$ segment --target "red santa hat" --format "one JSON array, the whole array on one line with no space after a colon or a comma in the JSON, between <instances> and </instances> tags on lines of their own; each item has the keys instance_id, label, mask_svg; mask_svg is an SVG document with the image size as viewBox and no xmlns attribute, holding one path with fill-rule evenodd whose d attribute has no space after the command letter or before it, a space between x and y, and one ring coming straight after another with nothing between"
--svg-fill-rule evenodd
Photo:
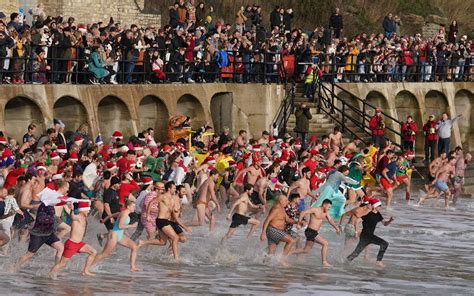
<instances>
[{"instance_id":1,"label":"red santa hat","mask_svg":"<svg viewBox=\"0 0 474 296\"><path fill-rule=\"evenodd\" d=\"M119 150L119 151L123 153L127 153L129 150L128 146L126 145L124 145L120 147Z\"/></svg>"},{"instance_id":2,"label":"red santa hat","mask_svg":"<svg viewBox=\"0 0 474 296\"><path fill-rule=\"evenodd\" d=\"M8 157L12 157L13 155L12 151L8 148L5 148L5 149L2 154L2 159L4 159Z\"/></svg>"},{"instance_id":3,"label":"red santa hat","mask_svg":"<svg viewBox=\"0 0 474 296\"><path fill-rule=\"evenodd\" d=\"M382 205L381 201L378 199L371 199L369 202L372 206L374 208L378 207Z\"/></svg>"},{"instance_id":4,"label":"red santa hat","mask_svg":"<svg viewBox=\"0 0 474 296\"><path fill-rule=\"evenodd\" d=\"M123 139L123 136L121 132L119 131L114 131L111 137L115 139L117 138L119 139Z\"/></svg>"},{"instance_id":5,"label":"red santa hat","mask_svg":"<svg viewBox=\"0 0 474 296\"><path fill-rule=\"evenodd\" d=\"M78 202L78 212L87 212L91 210L90 203L90 201L89 200L86 200Z\"/></svg>"},{"instance_id":6,"label":"red santa hat","mask_svg":"<svg viewBox=\"0 0 474 296\"><path fill-rule=\"evenodd\" d=\"M67 152L67 150L64 144L59 144L57 147L56 151L59 153L64 154L68 153Z\"/></svg>"},{"instance_id":7,"label":"red santa hat","mask_svg":"<svg viewBox=\"0 0 474 296\"><path fill-rule=\"evenodd\" d=\"M171 147L169 145L165 144L162 148L163 151L166 152L171 150Z\"/></svg>"},{"instance_id":8,"label":"red santa hat","mask_svg":"<svg viewBox=\"0 0 474 296\"><path fill-rule=\"evenodd\" d=\"M317 136L315 135L311 135L309 139L309 143L315 143L317 140Z\"/></svg>"},{"instance_id":9,"label":"red santa hat","mask_svg":"<svg viewBox=\"0 0 474 296\"><path fill-rule=\"evenodd\" d=\"M370 203L370 202L373 198L370 196L369 195L365 195L362 199L362 204L365 204L366 205Z\"/></svg>"},{"instance_id":10,"label":"red santa hat","mask_svg":"<svg viewBox=\"0 0 474 296\"><path fill-rule=\"evenodd\" d=\"M39 162L36 164L36 169L38 170L42 170L46 171L47 169L44 164L45 163Z\"/></svg>"},{"instance_id":11,"label":"red santa hat","mask_svg":"<svg viewBox=\"0 0 474 296\"><path fill-rule=\"evenodd\" d=\"M228 163L230 167L235 167L236 166L236 162L233 160L229 160Z\"/></svg>"},{"instance_id":12,"label":"red santa hat","mask_svg":"<svg viewBox=\"0 0 474 296\"><path fill-rule=\"evenodd\" d=\"M60 158L60 157L57 152L53 151L50 155L50 159L53 160L59 160Z\"/></svg>"},{"instance_id":13,"label":"red santa hat","mask_svg":"<svg viewBox=\"0 0 474 296\"><path fill-rule=\"evenodd\" d=\"M260 146L261 145L256 144L252 146L252 151L255 152L260 152L261 151Z\"/></svg>"},{"instance_id":14,"label":"red santa hat","mask_svg":"<svg viewBox=\"0 0 474 296\"><path fill-rule=\"evenodd\" d=\"M0 136L0 144L7 144L7 139L6 138L2 136L1 138Z\"/></svg>"},{"instance_id":15,"label":"red santa hat","mask_svg":"<svg viewBox=\"0 0 474 296\"><path fill-rule=\"evenodd\" d=\"M153 184L153 179L149 177L143 177L142 181L143 185L149 185Z\"/></svg>"},{"instance_id":16,"label":"red santa hat","mask_svg":"<svg viewBox=\"0 0 474 296\"><path fill-rule=\"evenodd\" d=\"M63 175L59 173L56 174L55 173L52 177L53 182L54 181L57 180L61 180L63 179Z\"/></svg>"},{"instance_id":17,"label":"red santa hat","mask_svg":"<svg viewBox=\"0 0 474 296\"><path fill-rule=\"evenodd\" d=\"M276 141L276 140L271 134L269 137L269 143L275 143Z\"/></svg>"},{"instance_id":18,"label":"red santa hat","mask_svg":"<svg viewBox=\"0 0 474 296\"><path fill-rule=\"evenodd\" d=\"M405 152L404 152L403 156L406 158L413 158L415 157L415 153L413 151L409 150Z\"/></svg>"},{"instance_id":19,"label":"red santa hat","mask_svg":"<svg viewBox=\"0 0 474 296\"><path fill-rule=\"evenodd\" d=\"M210 165L216 164L216 160L213 158L215 157L209 156L204 160L204 162L202 163Z\"/></svg>"},{"instance_id":20,"label":"red santa hat","mask_svg":"<svg viewBox=\"0 0 474 296\"><path fill-rule=\"evenodd\" d=\"M110 161L106 163L106 166L107 170L111 171L112 170L116 169L117 167L114 162L110 162Z\"/></svg>"},{"instance_id":21,"label":"red santa hat","mask_svg":"<svg viewBox=\"0 0 474 296\"><path fill-rule=\"evenodd\" d=\"M299 138L295 140L294 146L300 148L301 148L302 144L301 146L301 141Z\"/></svg>"},{"instance_id":22,"label":"red santa hat","mask_svg":"<svg viewBox=\"0 0 474 296\"><path fill-rule=\"evenodd\" d=\"M284 142L284 143L281 144L280 147L281 148L283 149L288 147L288 144Z\"/></svg>"},{"instance_id":23,"label":"red santa hat","mask_svg":"<svg viewBox=\"0 0 474 296\"><path fill-rule=\"evenodd\" d=\"M69 160L72 161L78 161L78 156L76 152L72 152L70 155Z\"/></svg>"},{"instance_id":24,"label":"red santa hat","mask_svg":"<svg viewBox=\"0 0 474 296\"><path fill-rule=\"evenodd\" d=\"M143 149L143 147L139 144L138 143L134 145L134 151L142 151Z\"/></svg>"},{"instance_id":25,"label":"red santa hat","mask_svg":"<svg viewBox=\"0 0 474 296\"><path fill-rule=\"evenodd\" d=\"M74 144L80 146L82 143L84 139L79 135L76 135L74 138Z\"/></svg>"}]
</instances>

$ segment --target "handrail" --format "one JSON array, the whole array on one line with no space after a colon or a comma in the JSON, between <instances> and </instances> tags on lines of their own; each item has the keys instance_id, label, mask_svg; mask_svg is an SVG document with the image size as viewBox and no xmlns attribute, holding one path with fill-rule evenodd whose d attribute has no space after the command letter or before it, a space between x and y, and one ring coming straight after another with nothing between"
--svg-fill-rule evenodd
<instances>
[{"instance_id":1,"label":"handrail","mask_svg":"<svg viewBox=\"0 0 474 296\"><path fill-rule=\"evenodd\" d=\"M285 97L281 103L279 108L274 118L270 127L270 130L273 130L273 125L276 125L276 127L279 132L279 136L283 136L287 132L286 127L290 116L294 111L294 101L295 97L296 85L294 81L291 81L291 88L288 90L285 89L286 94Z\"/></svg>"},{"instance_id":2,"label":"handrail","mask_svg":"<svg viewBox=\"0 0 474 296\"><path fill-rule=\"evenodd\" d=\"M314 91L318 90L318 112L322 111L339 124L340 124L343 132L347 130L354 136L358 137L356 133L346 127L346 120L349 120L365 134L371 137L371 131L366 122L370 121L371 116L367 112L367 106L374 109L375 107L334 83L331 83L331 88L325 85L326 84L318 79L316 83ZM362 110L348 103L335 93L334 88L338 88L345 92L358 101L362 103ZM401 133L386 124L385 128L401 138ZM399 121L389 115L382 112L382 114L396 123L396 124L401 125ZM353 111L361 119L359 120L351 116L347 111ZM336 113L340 113L343 118L339 121L335 115L332 115ZM401 147L401 145L396 141L391 140L395 145ZM341 104L342 108L337 107L335 100ZM323 107L324 102L326 109L330 109L330 111L325 110ZM360 139L364 142L364 139ZM389 140L386 136L387 141Z\"/></svg>"}]
</instances>

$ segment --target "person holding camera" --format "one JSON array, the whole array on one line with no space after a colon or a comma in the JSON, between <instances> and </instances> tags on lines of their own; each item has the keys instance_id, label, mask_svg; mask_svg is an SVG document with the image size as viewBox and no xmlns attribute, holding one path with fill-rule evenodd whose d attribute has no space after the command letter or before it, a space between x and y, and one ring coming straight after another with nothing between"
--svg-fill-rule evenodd
<instances>
[{"instance_id":1,"label":"person holding camera","mask_svg":"<svg viewBox=\"0 0 474 296\"><path fill-rule=\"evenodd\" d=\"M415 147L416 133L418 130L418 128L411 115L409 115L406 122L402 124L401 130L402 134L403 145L403 149L406 150L414 152L415 151Z\"/></svg>"},{"instance_id":2,"label":"person holding camera","mask_svg":"<svg viewBox=\"0 0 474 296\"><path fill-rule=\"evenodd\" d=\"M381 108L377 107L375 111L375 115L370 119L369 126L372 132L372 139L375 146L381 149L383 149L385 145L385 136L384 138L385 130L384 132L385 127L384 120L381 114Z\"/></svg>"},{"instance_id":3,"label":"person holding camera","mask_svg":"<svg viewBox=\"0 0 474 296\"><path fill-rule=\"evenodd\" d=\"M295 112L296 121L296 125L294 129L294 130L297 135L297 136L301 138L302 146L302 150L306 150L307 136L309 129L309 122L312 118L311 111L310 113L310 108L306 106L307 105L303 103L298 107L297 108Z\"/></svg>"}]
</instances>

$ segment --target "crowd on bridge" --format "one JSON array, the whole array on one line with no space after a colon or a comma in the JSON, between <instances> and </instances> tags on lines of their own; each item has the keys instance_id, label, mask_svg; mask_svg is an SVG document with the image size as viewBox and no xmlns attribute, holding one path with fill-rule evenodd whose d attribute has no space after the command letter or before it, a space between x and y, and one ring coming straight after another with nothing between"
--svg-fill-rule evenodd
<instances>
[{"instance_id":1,"label":"crowd on bridge","mask_svg":"<svg viewBox=\"0 0 474 296\"><path fill-rule=\"evenodd\" d=\"M149 128L127 138L118 130L109 135L90 137L87 125L83 125L75 132L64 132L70 130L61 119L54 119L53 125L39 138L35 125L31 123L21 141L8 136L8 131L0 132L0 250L2 255L19 257L11 267L16 272L36 254L47 257L50 253L37 252L45 243L57 251L51 261L50 276L55 278L76 253L84 253L88 255L82 275L93 275L94 266L110 256L124 256L121 252L113 253L118 244L130 250L130 270L138 273L137 258L141 258L140 247L169 245L174 258L179 259L181 244L193 239L192 228L209 226L209 231L214 231L216 224L230 224L228 232L222 238L222 245L232 238L237 229L249 224L250 228L247 239L255 239L254 232L260 227L260 239L268 242L268 260L273 260L279 243L285 244L281 264L291 264L293 255L300 256L311 251L315 243L321 246L321 265L330 266L327 256L330 244L321 234L321 226L325 220L339 233L344 232L347 261L352 261L370 244L380 245L376 265L383 267L382 260L389 244L374 233L379 222L388 226L394 219L384 219L380 211L383 199L387 208L405 202L412 204L411 187L414 153L409 149L401 150L383 137L384 123L381 110L377 110L370 125L374 132L374 141L365 145L356 137L346 144L338 127L328 135L307 135L307 125L313 114L304 104L297 110L297 138L285 133L281 138L276 131L265 131L252 137L244 129L233 135L225 126L220 134L207 125L191 131L192 119L182 114L173 118L168 134ZM430 163L430 180L426 187L426 196L420 197L419 205L427 198L444 196L446 207L456 202L461 190L465 167L472 157L469 153L464 154L460 146L447 153L453 120L445 115L433 125L429 121L424 129L428 136L435 132L440 136L440 152ZM94 233L98 241L84 241L86 232L93 231L85 225L99 221L104 225L102 233ZM417 132L409 117L404 131L408 130L405 147L413 148L412 132ZM29 244L26 253L18 255L18 244ZM393 193L399 188L405 192L405 198L399 198ZM169 137L167 141L159 142L157 138ZM104 249L98 252L94 245Z\"/></svg>"},{"instance_id":2,"label":"crowd on bridge","mask_svg":"<svg viewBox=\"0 0 474 296\"><path fill-rule=\"evenodd\" d=\"M317 64L327 80L334 81L368 82L403 81L472 81L474 64L474 43L465 35L460 34L455 20L450 24L448 34L444 26L440 26L439 34L432 38L423 38L419 33L413 36L401 34L401 18L390 13L383 19L383 32L375 33L363 32L350 38L344 35L343 17L337 8L326 25L307 32L307 28L295 28L292 23L296 13L291 8L276 7L270 14L270 27L262 24L262 8L257 5L242 7L236 12L234 20L223 20L213 8L203 2L196 5L194 0L179 0L169 8L169 23L160 28L135 24L120 24L112 19L86 25L73 17L68 18L47 16L41 3L29 11L34 21L28 25L23 14L14 12L8 17L0 11L0 83L36 83L113 83L208 82L222 81L243 82L275 82L292 77L302 80L310 64Z\"/></svg>"}]
</instances>

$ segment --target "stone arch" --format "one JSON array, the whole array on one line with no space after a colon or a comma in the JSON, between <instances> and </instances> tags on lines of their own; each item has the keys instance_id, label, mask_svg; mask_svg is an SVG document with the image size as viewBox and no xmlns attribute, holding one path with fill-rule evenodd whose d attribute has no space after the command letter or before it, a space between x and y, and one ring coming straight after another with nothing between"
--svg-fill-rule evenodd
<instances>
[{"instance_id":1,"label":"stone arch","mask_svg":"<svg viewBox=\"0 0 474 296\"><path fill-rule=\"evenodd\" d=\"M73 97L69 96L63 96L57 100L54 104L53 111L53 117L59 119L63 121L65 125L65 131L76 131L82 123L87 123L90 127L89 119L89 115L84 105L80 101Z\"/></svg>"},{"instance_id":2,"label":"stone arch","mask_svg":"<svg viewBox=\"0 0 474 296\"><path fill-rule=\"evenodd\" d=\"M165 141L167 138L167 126L170 115L168 109L163 101L159 97L151 95L146 95L148 96L143 97L138 106L139 130L141 131L150 127L154 128L155 132L155 139L159 141Z\"/></svg>"},{"instance_id":3,"label":"stone arch","mask_svg":"<svg viewBox=\"0 0 474 296\"><path fill-rule=\"evenodd\" d=\"M210 110L214 129L217 133L221 133L224 127L228 127L228 128L232 129L233 121L233 94L229 92L224 92L222 93L217 93L212 96L210 104Z\"/></svg>"},{"instance_id":4,"label":"stone arch","mask_svg":"<svg viewBox=\"0 0 474 296\"><path fill-rule=\"evenodd\" d=\"M404 122L408 116L412 116L414 120L418 127L419 131L416 135L416 145L415 149L417 154L423 154L424 148L424 138L422 130L423 124L422 118L422 114L419 103L415 95L409 91L403 90L396 94L395 99L395 104L397 116L396 116L400 121Z\"/></svg>"},{"instance_id":5,"label":"stone arch","mask_svg":"<svg viewBox=\"0 0 474 296\"><path fill-rule=\"evenodd\" d=\"M470 151L474 150L474 94L467 90L459 90L455 95L454 101L457 114L464 114L458 121L460 134L461 138L461 142L464 149Z\"/></svg>"},{"instance_id":6,"label":"stone arch","mask_svg":"<svg viewBox=\"0 0 474 296\"><path fill-rule=\"evenodd\" d=\"M36 124L36 132L35 136L39 137L44 132L46 125L45 127L44 115L37 103L32 99L24 97L15 97L10 99L5 106L4 119L5 133L6 135L15 139L21 144L23 134L27 133L27 128L30 123Z\"/></svg>"},{"instance_id":7,"label":"stone arch","mask_svg":"<svg viewBox=\"0 0 474 296\"><path fill-rule=\"evenodd\" d=\"M438 91L434 90L430 90L425 96L425 107L426 117L427 119L429 115L433 114L437 118L444 112L448 112L449 115L448 101L445 95L442 93Z\"/></svg>"},{"instance_id":8,"label":"stone arch","mask_svg":"<svg viewBox=\"0 0 474 296\"><path fill-rule=\"evenodd\" d=\"M386 97L381 93L377 91L370 91L367 95L365 101L374 107L381 107L385 113L386 112L388 111L389 105ZM369 111L373 111L372 108L369 108Z\"/></svg>"},{"instance_id":9,"label":"stone arch","mask_svg":"<svg viewBox=\"0 0 474 296\"><path fill-rule=\"evenodd\" d=\"M117 97L113 96L107 96L100 100L98 107L98 112L99 130L105 140L107 138L116 130L120 130L125 137L130 136L134 134L133 124L132 124L130 111L127 106L122 100Z\"/></svg>"},{"instance_id":10,"label":"stone arch","mask_svg":"<svg viewBox=\"0 0 474 296\"><path fill-rule=\"evenodd\" d=\"M177 104L177 114L180 114L188 116L191 118L191 127L194 129L198 128L202 126L206 123L206 116L203 107L201 103L197 98L192 95L188 94L184 94L178 99Z\"/></svg>"}]
</instances>

